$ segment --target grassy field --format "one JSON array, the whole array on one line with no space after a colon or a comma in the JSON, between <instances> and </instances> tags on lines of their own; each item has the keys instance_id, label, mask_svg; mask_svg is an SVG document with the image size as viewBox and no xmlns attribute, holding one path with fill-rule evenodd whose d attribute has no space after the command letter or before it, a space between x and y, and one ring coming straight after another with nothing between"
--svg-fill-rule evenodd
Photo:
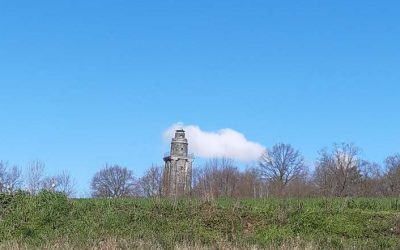
<instances>
[{"instance_id":1,"label":"grassy field","mask_svg":"<svg viewBox=\"0 0 400 250\"><path fill-rule=\"evenodd\" d=\"M327 199L323 198L303 199L274 199L244 200L220 199L210 203L197 200L181 200L177 201L145 199L68 199L62 195L49 192L44 192L34 197L21 193L11 196L0 193L0 249L69 249L73 248L80 249L130 249L135 248L150 249L200 249L204 248L227 249L277 249L400 249L400 199L384 198Z\"/></svg>"}]
</instances>

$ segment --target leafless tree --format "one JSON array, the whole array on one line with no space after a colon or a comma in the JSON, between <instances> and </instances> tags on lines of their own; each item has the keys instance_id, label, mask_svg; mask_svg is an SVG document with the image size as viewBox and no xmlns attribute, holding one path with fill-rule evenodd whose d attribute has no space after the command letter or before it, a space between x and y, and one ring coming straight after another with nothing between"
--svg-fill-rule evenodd
<instances>
[{"instance_id":1,"label":"leafless tree","mask_svg":"<svg viewBox=\"0 0 400 250\"><path fill-rule=\"evenodd\" d=\"M196 166L194 167L193 168L193 188L192 192L195 197L200 197L205 199L209 201L213 200L212 185L213 187L212 177L212 173L211 169L205 169L205 167L200 166Z\"/></svg>"},{"instance_id":2,"label":"leafless tree","mask_svg":"<svg viewBox=\"0 0 400 250\"><path fill-rule=\"evenodd\" d=\"M146 172L144 176L139 179L139 185L142 195L143 195L147 197L159 197L161 196L162 186L162 176L163 172L162 167L156 165L152 165Z\"/></svg>"},{"instance_id":3,"label":"leafless tree","mask_svg":"<svg viewBox=\"0 0 400 250\"><path fill-rule=\"evenodd\" d=\"M396 154L391 156L390 156L385 159L385 167L386 169L385 180L387 184L389 193L390 195L394 195L399 196L400 194L400 154Z\"/></svg>"},{"instance_id":4,"label":"leafless tree","mask_svg":"<svg viewBox=\"0 0 400 250\"><path fill-rule=\"evenodd\" d=\"M13 193L18 190L21 189L23 182L22 173L19 167L15 166L13 166L8 172L6 178L7 188L9 193Z\"/></svg>"},{"instance_id":5,"label":"leafless tree","mask_svg":"<svg viewBox=\"0 0 400 250\"><path fill-rule=\"evenodd\" d=\"M67 171L63 171L55 177L56 183L56 191L61 192L70 197L74 195L75 193L75 187L76 183L75 181Z\"/></svg>"},{"instance_id":6,"label":"leafless tree","mask_svg":"<svg viewBox=\"0 0 400 250\"><path fill-rule=\"evenodd\" d=\"M387 189L385 186L384 180L380 165L376 163L367 161L362 159L359 165L360 175L359 186L357 191L357 195L365 197L378 196L383 196L387 193Z\"/></svg>"},{"instance_id":7,"label":"leafless tree","mask_svg":"<svg viewBox=\"0 0 400 250\"><path fill-rule=\"evenodd\" d=\"M41 180L41 184L40 191L42 190L46 190L50 191L55 192L57 187L57 183L56 176L46 176Z\"/></svg>"},{"instance_id":8,"label":"leafless tree","mask_svg":"<svg viewBox=\"0 0 400 250\"><path fill-rule=\"evenodd\" d=\"M23 182L22 177L21 170L16 166L9 167L7 162L0 161L0 192L4 192L13 193L17 190L21 188Z\"/></svg>"},{"instance_id":9,"label":"leafless tree","mask_svg":"<svg viewBox=\"0 0 400 250\"><path fill-rule=\"evenodd\" d=\"M227 197L231 197L235 196L236 189L239 176L239 172L232 159L226 158L216 159L216 158L207 162L208 168L213 170L214 193L218 196Z\"/></svg>"},{"instance_id":10,"label":"leafless tree","mask_svg":"<svg viewBox=\"0 0 400 250\"><path fill-rule=\"evenodd\" d=\"M340 144L334 144L333 149L330 151L324 150L320 151L319 159L317 160L315 172L315 180L317 185L323 193L324 195L335 196L343 196L356 194L356 189L361 179L360 168L359 149L352 144L347 144L344 143Z\"/></svg>"},{"instance_id":11,"label":"leafless tree","mask_svg":"<svg viewBox=\"0 0 400 250\"><path fill-rule=\"evenodd\" d=\"M45 165L42 161L36 160L29 163L26 175L26 182L28 191L33 195L37 194L41 189L43 185L42 181L43 181L44 177L44 173Z\"/></svg>"},{"instance_id":12,"label":"leafless tree","mask_svg":"<svg viewBox=\"0 0 400 250\"><path fill-rule=\"evenodd\" d=\"M120 166L116 165L111 166L106 164L104 168L95 174L91 181L92 197L105 197L109 198L114 197L126 197L136 195L137 183L132 171Z\"/></svg>"},{"instance_id":13,"label":"leafless tree","mask_svg":"<svg viewBox=\"0 0 400 250\"><path fill-rule=\"evenodd\" d=\"M302 177L305 175L307 168L303 157L298 150L295 149L289 144L280 143L273 146L271 150L266 150L261 157L259 163L259 168L261 176L271 185L277 188L276 192L281 192L290 182Z\"/></svg>"},{"instance_id":14,"label":"leafless tree","mask_svg":"<svg viewBox=\"0 0 400 250\"><path fill-rule=\"evenodd\" d=\"M266 196L266 186L265 182L263 182L259 174L259 172L257 168L253 167L247 167L244 171L240 173L238 180L237 187L237 197L244 198L261 198L265 196Z\"/></svg>"},{"instance_id":15,"label":"leafless tree","mask_svg":"<svg viewBox=\"0 0 400 250\"><path fill-rule=\"evenodd\" d=\"M283 195L287 197L314 197L318 195L318 193L312 180L308 175L304 175L303 177L299 178L297 178L289 183L286 187L284 191Z\"/></svg>"},{"instance_id":16,"label":"leafless tree","mask_svg":"<svg viewBox=\"0 0 400 250\"><path fill-rule=\"evenodd\" d=\"M6 165L7 163L2 162L4 161L0 161L0 192L4 192L6 190L4 190L6 186L5 176L6 176Z\"/></svg>"},{"instance_id":17,"label":"leafless tree","mask_svg":"<svg viewBox=\"0 0 400 250\"><path fill-rule=\"evenodd\" d=\"M63 171L59 174L54 176L48 176L42 179L41 184L41 190L47 190L55 192L60 192L70 197L75 194L75 182L67 171Z\"/></svg>"},{"instance_id":18,"label":"leafless tree","mask_svg":"<svg viewBox=\"0 0 400 250\"><path fill-rule=\"evenodd\" d=\"M194 184L194 191L195 195L211 200L218 197L232 197L236 196L237 189L237 185L239 178L239 172L232 159L225 158L219 159L215 158L208 161L206 163L203 167L194 169L194 176L193 180Z\"/></svg>"}]
</instances>

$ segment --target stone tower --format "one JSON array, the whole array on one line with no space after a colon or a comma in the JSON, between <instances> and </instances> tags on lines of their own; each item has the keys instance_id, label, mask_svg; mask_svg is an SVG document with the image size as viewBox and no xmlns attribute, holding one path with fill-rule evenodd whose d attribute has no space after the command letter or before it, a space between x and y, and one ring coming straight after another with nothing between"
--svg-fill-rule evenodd
<instances>
[{"instance_id":1,"label":"stone tower","mask_svg":"<svg viewBox=\"0 0 400 250\"><path fill-rule=\"evenodd\" d=\"M172 139L171 146L171 151L164 156L165 166L163 176L163 188L162 192L164 197L172 197L177 198L182 197L189 196L191 192L192 172L192 167L193 157L188 154L188 142L185 136L185 130L176 130L175 134L175 138Z\"/></svg>"}]
</instances>

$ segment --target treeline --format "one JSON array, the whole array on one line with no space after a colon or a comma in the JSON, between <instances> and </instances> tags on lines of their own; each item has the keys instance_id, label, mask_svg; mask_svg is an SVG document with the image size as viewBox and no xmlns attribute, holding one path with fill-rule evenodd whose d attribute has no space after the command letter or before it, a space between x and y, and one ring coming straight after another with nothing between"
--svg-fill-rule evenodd
<instances>
[{"instance_id":1,"label":"treeline","mask_svg":"<svg viewBox=\"0 0 400 250\"><path fill-rule=\"evenodd\" d=\"M12 194L18 191L24 191L29 193L35 195L44 190L59 192L66 194L68 196L74 196L76 193L75 187L76 183L67 171L63 171L56 175L50 176L45 175L45 163L39 160L36 160L29 163L24 174L19 166L9 164L7 161L0 161L0 192Z\"/></svg>"},{"instance_id":2,"label":"treeline","mask_svg":"<svg viewBox=\"0 0 400 250\"><path fill-rule=\"evenodd\" d=\"M194 187L193 192L195 196L211 199L220 197L255 198L278 197L349 197L377 197L400 196L400 154L395 154L386 158L383 166L361 158L360 149L352 144L335 144L329 149L321 150L313 166L307 165L301 153L289 144L279 143L264 152L256 166L247 167L244 171L240 171L233 161L229 159L216 159L208 161L203 167L194 170Z\"/></svg>"},{"instance_id":3,"label":"treeline","mask_svg":"<svg viewBox=\"0 0 400 250\"><path fill-rule=\"evenodd\" d=\"M386 158L383 165L362 159L359 148L352 144L335 144L329 149L321 150L313 166L307 165L304 158L299 151L288 144L279 143L264 152L257 163L241 171L237 165L231 158L212 159L200 166L193 167L192 197L210 200L221 197L244 198L289 197L315 197L322 196L339 197L348 196L369 197L400 196L400 154L395 154ZM92 197L162 197L162 184L163 166L153 165L149 168L142 177L136 178L132 170L118 165L106 165L92 177L90 188ZM22 189L34 195L43 190L62 192L69 196L73 196L76 192L74 179L66 171L54 176L44 176L44 163L37 161L31 162L28 166L26 174L23 176L19 167L0 161L0 192L12 193Z\"/></svg>"},{"instance_id":4,"label":"treeline","mask_svg":"<svg viewBox=\"0 0 400 250\"><path fill-rule=\"evenodd\" d=\"M321 150L313 166L307 165L304 158L299 151L289 144L279 143L264 152L256 164L241 171L232 158L212 159L200 166L193 167L192 196L209 200L221 197L244 198L289 197L342 197L346 196L361 197L373 197L400 196L400 154L395 154L386 158L383 166L362 158L358 147L352 144L335 144L329 149ZM93 197L110 197L133 196L158 197L162 195L162 166L151 166L142 177L136 180L132 172L125 168L116 165L114 166L107 166L96 174L92 180L91 187Z\"/></svg>"}]
</instances>

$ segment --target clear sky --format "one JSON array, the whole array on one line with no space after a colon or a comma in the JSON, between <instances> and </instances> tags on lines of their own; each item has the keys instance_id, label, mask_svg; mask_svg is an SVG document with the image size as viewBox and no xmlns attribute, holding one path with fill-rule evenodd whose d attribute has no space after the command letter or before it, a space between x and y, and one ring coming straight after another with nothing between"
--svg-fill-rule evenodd
<instances>
[{"instance_id":1,"label":"clear sky","mask_svg":"<svg viewBox=\"0 0 400 250\"><path fill-rule=\"evenodd\" d=\"M278 142L286 142L301 150L310 163L314 162L318 150L335 142L352 142L361 147L364 158L381 163L386 156L400 151L400 5L399 1L176 1L0 1L0 158L22 167L35 158L45 162L49 175L67 169L77 179L81 193L88 191L90 177L107 162L119 164L132 169L139 177L151 163L162 164L162 153L169 150L162 133L177 122L200 127L204 131L218 131L227 127L244 135L248 140L269 147Z\"/></svg>"}]
</instances>

